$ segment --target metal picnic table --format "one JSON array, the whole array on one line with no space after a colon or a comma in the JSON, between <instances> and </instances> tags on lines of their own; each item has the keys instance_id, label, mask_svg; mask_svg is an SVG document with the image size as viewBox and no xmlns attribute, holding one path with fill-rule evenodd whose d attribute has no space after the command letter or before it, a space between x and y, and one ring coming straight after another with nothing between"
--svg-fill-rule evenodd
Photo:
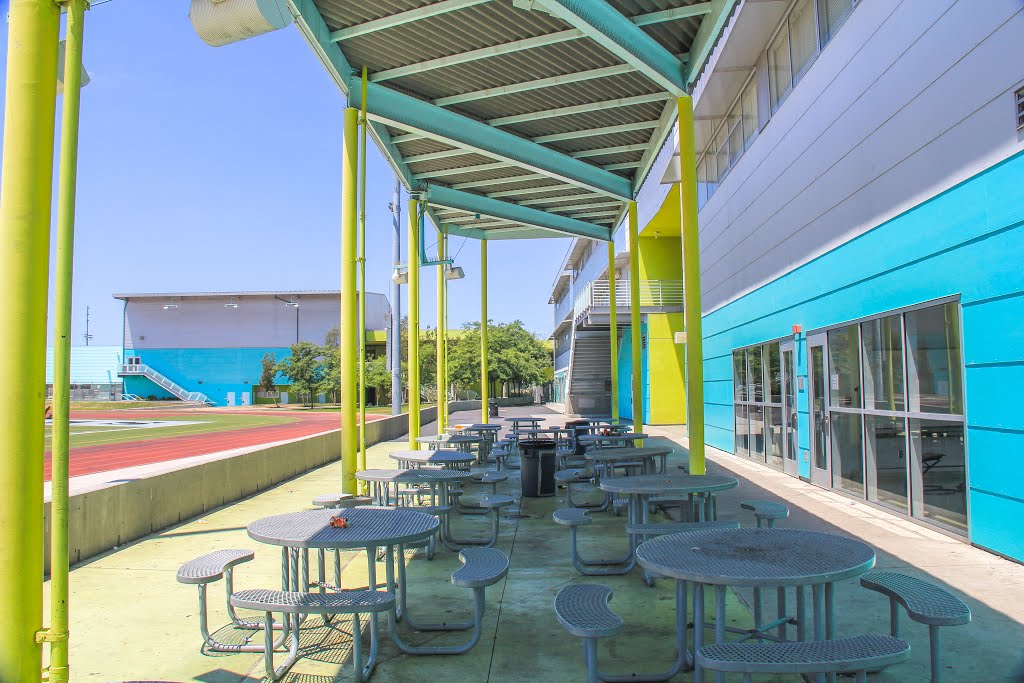
<instances>
[{"instance_id":1,"label":"metal picnic table","mask_svg":"<svg viewBox=\"0 0 1024 683\"><path fill-rule=\"evenodd\" d=\"M400 466L404 468L427 465L440 466L451 469L466 468L476 460L473 454L458 450L450 449L438 449L434 450L415 451L405 450L390 452L389 457L398 461Z\"/></svg>"},{"instance_id":2,"label":"metal picnic table","mask_svg":"<svg viewBox=\"0 0 1024 683\"><path fill-rule=\"evenodd\" d=\"M811 586L813 606L813 640L834 639L834 586L836 582L857 577L869 571L875 564L875 551L859 540L840 535L792 528L742 528L737 529L709 529L662 536L642 543L636 550L636 559L647 571L677 580L677 632L678 647L685 648L687 636L687 582L694 583L694 615L704 614L704 586L715 586L715 643L725 642L726 627L725 604L727 587L779 588L796 587L797 611L796 619L798 640L808 640L804 586ZM785 641L785 625L791 621L785 613L785 592L780 592L778 621L768 625L756 624L753 632L744 631L750 636ZM694 653L703 645L704 635L700 618L695 616ZM696 683L703 681L703 673L698 667L693 674ZM772 638L764 632L773 628L778 628L778 638ZM722 680L722 674L716 674L716 680Z\"/></svg>"},{"instance_id":3,"label":"metal picnic table","mask_svg":"<svg viewBox=\"0 0 1024 683\"><path fill-rule=\"evenodd\" d=\"M369 590L376 588L376 549L386 548L390 558L394 545L414 542L433 536L441 524L435 517L414 510L373 507L357 507L342 511L330 509L313 510L275 515L257 520L247 525L247 533L254 541L282 547L281 567L282 591L309 591L309 561L308 550L313 549L365 549L367 554ZM363 677L368 677L376 662L378 621L376 613L370 613L371 650L363 669ZM332 527L329 522L333 516L345 516L347 527ZM319 569L320 591L326 593L325 568L321 562ZM294 628L298 630L303 620L300 615L286 615L285 620L294 619ZM404 572L400 572L399 593L404 598L406 591ZM389 581L386 589L391 593L393 584ZM400 618L399 613L393 612L393 618Z\"/></svg>"}]
</instances>

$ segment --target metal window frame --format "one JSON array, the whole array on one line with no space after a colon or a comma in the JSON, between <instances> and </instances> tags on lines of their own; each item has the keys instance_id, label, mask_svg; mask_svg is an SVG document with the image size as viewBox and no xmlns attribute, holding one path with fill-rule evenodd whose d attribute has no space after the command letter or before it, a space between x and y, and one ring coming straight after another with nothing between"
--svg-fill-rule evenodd
<instances>
[{"instance_id":1,"label":"metal window frame","mask_svg":"<svg viewBox=\"0 0 1024 683\"><path fill-rule=\"evenodd\" d=\"M1016 131L1020 133L1024 133L1024 86L1015 91L1015 99L1016 127Z\"/></svg>"},{"instance_id":2,"label":"metal window frame","mask_svg":"<svg viewBox=\"0 0 1024 683\"><path fill-rule=\"evenodd\" d=\"M785 408L784 383L782 376L782 345L793 339L789 336L733 348L730 355L734 396L733 402L734 453L738 451L737 445L738 435L736 416L736 407L743 406L746 411L748 428L748 445L746 458L753 461L760 462L774 470L780 471L784 470L785 454L785 445L783 444L781 456L782 466L776 466L767 460L768 452L767 428L770 424L770 409L778 408L783 420ZM743 364L745 376L748 382L751 374L747 359L747 352L752 349L760 349L762 354L761 365L762 400L753 400L749 384L744 383L746 400L736 400L735 353L743 353ZM749 437L751 433L749 427L749 415L751 407L760 408L764 416L765 434L766 434L764 456L764 460L756 461L750 456ZM779 348L780 371L780 393L778 402L771 401L769 365L766 361L767 348L774 344Z\"/></svg>"}]
</instances>

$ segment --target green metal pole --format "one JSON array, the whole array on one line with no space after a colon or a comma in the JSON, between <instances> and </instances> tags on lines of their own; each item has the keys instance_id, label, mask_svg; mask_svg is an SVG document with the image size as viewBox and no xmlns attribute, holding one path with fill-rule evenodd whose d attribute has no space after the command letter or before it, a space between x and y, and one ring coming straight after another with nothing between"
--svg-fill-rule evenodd
<instances>
[{"instance_id":1,"label":"green metal pole","mask_svg":"<svg viewBox=\"0 0 1024 683\"><path fill-rule=\"evenodd\" d=\"M419 445L416 440L420 434L420 375L419 330L420 326L419 311L419 262L418 255L420 250L419 241L419 203L417 199L410 198L408 214L408 264L407 268L408 284L407 290L408 298L408 344L409 444L411 450L418 450Z\"/></svg>"},{"instance_id":2,"label":"green metal pole","mask_svg":"<svg viewBox=\"0 0 1024 683\"><path fill-rule=\"evenodd\" d=\"M19 392L17 399L9 402L0 413L0 544L9 559L0 573L0 603L3 607L3 625L0 629L0 681L39 681L43 654L36 635L42 628L42 595L44 523L43 484L45 368L56 79L60 7L51 0L12 0L9 7L3 162L0 174L0 291L5 293L4 307L0 307L0 328L6 347L0 357L0 376Z\"/></svg>"},{"instance_id":3,"label":"green metal pole","mask_svg":"<svg viewBox=\"0 0 1024 683\"><path fill-rule=\"evenodd\" d=\"M480 353L481 363L481 409L482 415L481 424L489 424L489 405L488 340L488 279L487 268L488 264L487 249L487 241L482 239L481 244L481 345Z\"/></svg>"},{"instance_id":4,"label":"green metal pole","mask_svg":"<svg viewBox=\"0 0 1024 683\"><path fill-rule=\"evenodd\" d=\"M357 493L356 473L358 444L357 401L358 306L357 295L357 242L358 222L357 211L358 193L357 189L359 145L358 125L359 110L348 106L344 111L342 174L341 297L340 358L342 493Z\"/></svg>"},{"instance_id":5,"label":"green metal pole","mask_svg":"<svg viewBox=\"0 0 1024 683\"><path fill-rule=\"evenodd\" d=\"M619 395L618 376L618 335L617 312L617 282L615 262L615 249L614 238L608 242L608 277L610 297L609 319L610 335L611 409L610 413L613 421L619 421L619 410L618 399Z\"/></svg>"},{"instance_id":6,"label":"green metal pole","mask_svg":"<svg viewBox=\"0 0 1024 683\"><path fill-rule=\"evenodd\" d=\"M68 536L69 484L69 424L73 263L80 101L82 74L83 30L86 0L68 0L58 200L54 319L54 376L53 387L51 516L50 573L49 682L66 683L69 679L69 540Z\"/></svg>"},{"instance_id":7,"label":"green metal pole","mask_svg":"<svg viewBox=\"0 0 1024 683\"><path fill-rule=\"evenodd\" d=\"M678 115L681 177L680 190L684 275L684 317L686 332L686 371L687 414L689 441L689 473L694 474L705 474L704 405L700 268L698 226L697 182L693 111L692 100L689 96L678 97Z\"/></svg>"},{"instance_id":8,"label":"green metal pole","mask_svg":"<svg viewBox=\"0 0 1024 683\"><path fill-rule=\"evenodd\" d=\"M629 246L631 337L632 378L631 382L634 432L642 432L644 412L642 362L642 340L640 298L639 252L637 204L635 201L628 202L628 226Z\"/></svg>"},{"instance_id":9,"label":"green metal pole","mask_svg":"<svg viewBox=\"0 0 1024 683\"><path fill-rule=\"evenodd\" d=\"M359 181L359 217L358 256L359 275L358 316L358 399L359 421L359 438L357 462L357 470L366 470L366 445L365 376L366 354L366 287L365 264L366 222L366 168L367 146L366 141L368 122L366 110L367 69L364 65L362 72L362 94L360 118ZM359 488L365 493L367 486L366 482L359 482Z\"/></svg>"},{"instance_id":10,"label":"green metal pole","mask_svg":"<svg viewBox=\"0 0 1024 683\"><path fill-rule=\"evenodd\" d=\"M445 325L444 321L445 311L445 267L440 263L437 267L437 283L436 302L437 314L436 337L436 358L437 412L438 434L442 433L447 426L445 410L446 402L445 379L446 375L445 360ZM446 258L444 236L439 227L438 229L437 261L442 261Z\"/></svg>"}]
</instances>

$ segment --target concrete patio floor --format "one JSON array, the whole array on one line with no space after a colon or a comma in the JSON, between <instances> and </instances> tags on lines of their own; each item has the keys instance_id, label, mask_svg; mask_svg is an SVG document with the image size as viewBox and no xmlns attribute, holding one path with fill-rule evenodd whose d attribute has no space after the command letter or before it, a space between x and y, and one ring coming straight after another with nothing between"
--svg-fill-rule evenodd
<instances>
[{"instance_id":1,"label":"concrete patio floor","mask_svg":"<svg viewBox=\"0 0 1024 683\"><path fill-rule=\"evenodd\" d=\"M206 653L200 647L195 587L176 583L174 573L183 561L218 548L252 548L257 559L236 569L235 589L279 586L279 550L249 540L245 524L271 514L310 508L313 496L337 490L341 465L332 464L73 568L71 579L72 641L72 681L141 680L223 682L263 680L262 655ZM450 680L455 681L571 681L584 679L581 642L557 624L551 605L561 586L578 581L604 582L616 591L611 605L627 623L622 635L601 641L601 669L616 673L667 669L673 658L674 604L672 583L661 580L654 589L645 587L638 571L623 577L580 577L569 563L567 529L551 522L551 511L564 503L562 494L553 498L524 500L517 515L502 517L499 547L511 557L509 577L487 589L487 609L481 641L467 656L411 657L403 654L384 636L374 681ZM709 472L730 472L740 479L740 487L719 496L719 517L752 523L737 503L751 497L787 500L793 515L779 525L824 530L856 536L878 549L878 566L921 575L960 594L975 613L971 625L943 630L945 681L1004 681L1024 642L1024 567L866 505L723 454L709 454ZM452 586L448 577L459 564L456 554L441 549L433 561L409 553L410 611L420 619L469 618L472 592ZM285 681L316 683L353 679L347 636L312 620L302 630L301 657ZM837 627L840 634L888 631L888 609L884 598L849 581L837 588ZM594 524L581 530L581 553L613 555L625 548L624 519L598 513ZM904 619L904 635L913 646L913 660L871 678L886 681L927 681L927 629ZM366 561L362 554L345 553L344 586L366 586ZM728 616L731 625L750 626L749 595L729 593ZM401 627L411 643L455 644L464 641L465 633L417 633ZM211 631L228 622L223 603L223 583L217 583L209 591ZM388 452L405 448L404 440L373 446L368 455L369 467L393 467ZM460 535L486 535L487 520L456 515L453 525ZM502 418L517 414L546 414L550 423L561 423L565 418L541 407L502 409ZM250 635L260 643L261 634L222 627L216 636L235 643ZM682 430L651 428L645 431L684 445ZM677 444L668 467L685 464L685 449ZM453 414L452 423L478 420L478 414ZM503 488L519 497L516 472ZM692 680L687 673L673 680Z\"/></svg>"}]
</instances>

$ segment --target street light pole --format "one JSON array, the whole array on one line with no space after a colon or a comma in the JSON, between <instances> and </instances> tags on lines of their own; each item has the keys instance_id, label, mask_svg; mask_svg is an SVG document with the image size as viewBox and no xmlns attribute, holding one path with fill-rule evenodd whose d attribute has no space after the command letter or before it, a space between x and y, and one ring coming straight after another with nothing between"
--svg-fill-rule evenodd
<instances>
[{"instance_id":1,"label":"street light pole","mask_svg":"<svg viewBox=\"0 0 1024 683\"><path fill-rule=\"evenodd\" d=\"M392 416L401 414L402 398L401 369L401 352L400 325L401 308L400 299L400 284L393 279L391 286L391 332L390 357L392 397ZM396 175L391 208L393 220L392 250L393 264L396 269L401 265L401 186L400 181Z\"/></svg>"}]
</instances>

